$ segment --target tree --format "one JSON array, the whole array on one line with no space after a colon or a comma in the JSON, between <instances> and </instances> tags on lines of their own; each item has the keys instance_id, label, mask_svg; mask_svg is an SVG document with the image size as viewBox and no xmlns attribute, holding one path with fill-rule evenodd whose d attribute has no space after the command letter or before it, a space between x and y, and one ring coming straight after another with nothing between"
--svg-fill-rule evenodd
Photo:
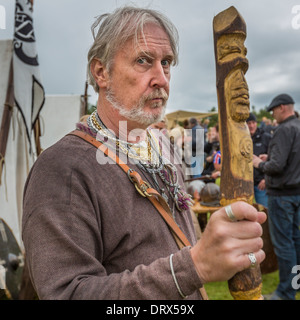
<instances>
[{"instance_id":1,"label":"tree","mask_svg":"<svg viewBox=\"0 0 300 320\"><path fill-rule=\"evenodd\" d=\"M257 113L256 108L255 106L252 106L252 112L256 117L258 123L260 123L265 116L267 118L273 120L272 116L271 116L270 112L266 111L267 107L263 108L265 109L260 109Z\"/></svg>"},{"instance_id":2,"label":"tree","mask_svg":"<svg viewBox=\"0 0 300 320\"><path fill-rule=\"evenodd\" d=\"M208 117L206 117L210 120L209 127L214 127L217 123L218 125L218 114L214 114L216 115L212 115ZM209 111L208 109L208 112L215 112L217 111L216 107L212 107Z\"/></svg>"}]
</instances>

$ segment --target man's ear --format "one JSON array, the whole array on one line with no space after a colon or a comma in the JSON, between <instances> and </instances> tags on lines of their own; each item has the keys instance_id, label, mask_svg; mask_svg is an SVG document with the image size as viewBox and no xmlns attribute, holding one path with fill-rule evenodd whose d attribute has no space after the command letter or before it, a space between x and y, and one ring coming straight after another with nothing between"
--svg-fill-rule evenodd
<instances>
[{"instance_id":1,"label":"man's ear","mask_svg":"<svg viewBox=\"0 0 300 320\"><path fill-rule=\"evenodd\" d=\"M108 83L109 78L109 74L106 67L103 65L99 59L95 58L92 62L90 68L91 68L91 72L93 76L99 87L100 88L106 88Z\"/></svg>"}]
</instances>

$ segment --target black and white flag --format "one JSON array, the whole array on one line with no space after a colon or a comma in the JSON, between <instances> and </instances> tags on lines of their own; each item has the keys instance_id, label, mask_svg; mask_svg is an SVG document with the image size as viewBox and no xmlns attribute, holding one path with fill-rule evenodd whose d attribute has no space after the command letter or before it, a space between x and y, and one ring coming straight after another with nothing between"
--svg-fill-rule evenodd
<instances>
[{"instance_id":1,"label":"black and white flag","mask_svg":"<svg viewBox=\"0 0 300 320\"><path fill-rule=\"evenodd\" d=\"M45 98L45 92L40 80L40 75L38 59L36 48L36 40L33 26L32 11L32 0L16 0L15 17L15 24L13 45L14 45L13 61L14 79L14 88L15 102L23 117L29 141L31 141L31 132L35 122L38 118L40 110L43 106Z\"/></svg>"}]
</instances>

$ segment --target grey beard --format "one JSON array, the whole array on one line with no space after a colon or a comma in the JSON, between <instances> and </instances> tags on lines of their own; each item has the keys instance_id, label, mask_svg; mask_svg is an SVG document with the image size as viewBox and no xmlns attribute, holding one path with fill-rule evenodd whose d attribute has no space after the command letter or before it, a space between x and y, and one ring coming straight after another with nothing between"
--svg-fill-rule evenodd
<instances>
[{"instance_id":1,"label":"grey beard","mask_svg":"<svg viewBox=\"0 0 300 320\"><path fill-rule=\"evenodd\" d=\"M113 90L109 88L106 93L106 99L110 102L113 107L119 111L119 114L129 120L134 121L147 126L160 121L164 118L168 96L163 89L158 89L148 96L146 97L142 97L137 104L133 106L130 110L126 110L126 108L116 100ZM145 103L148 99L155 95L163 96L164 100L164 103L162 111L160 114L156 114L146 113L144 110ZM154 104L153 108L157 108L159 106Z\"/></svg>"}]
</instances>

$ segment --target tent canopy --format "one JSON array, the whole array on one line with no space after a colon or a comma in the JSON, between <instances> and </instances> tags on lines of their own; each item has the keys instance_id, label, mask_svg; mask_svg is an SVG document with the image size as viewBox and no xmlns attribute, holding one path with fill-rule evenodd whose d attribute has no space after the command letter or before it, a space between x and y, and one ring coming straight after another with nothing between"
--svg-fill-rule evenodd
<instances>
[{"instance_id":1,"label":"tent canopy","mask_svg":"<svg viewBox=\"0 0 300 320\"><path fill-rule=\"evenodd\" d=\"M183 110L179 110L166 114L166 117L169 123L169 127L176 121L183 121L187 119L192 118L200 119L211 116L219 113L217 112L199 112Z\"/></svg>"}]
</instances>

